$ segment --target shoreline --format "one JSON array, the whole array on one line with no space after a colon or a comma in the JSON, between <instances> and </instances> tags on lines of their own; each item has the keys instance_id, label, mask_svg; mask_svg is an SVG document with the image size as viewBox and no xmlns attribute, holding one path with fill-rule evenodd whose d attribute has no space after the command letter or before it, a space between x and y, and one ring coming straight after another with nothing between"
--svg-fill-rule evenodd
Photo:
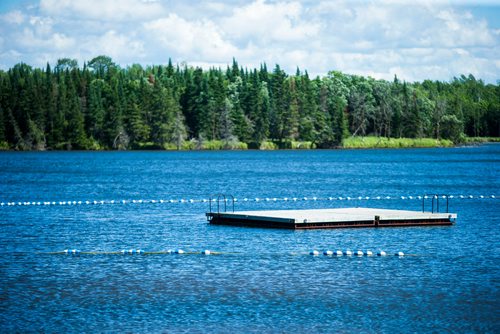
<instances>
[{"instance_id":1,"label":"shoreline","mask_svg":"<svg viewBox=\"0 0 500 334\"><path fill-rule=\"evenodd\" d=\"M397 138L375 137L368 136L366 137L350 137L345 139L342 145L328 148L318 148L314 143L308 142L290 141L281 143L283 147L280 148L276 142L268 141L261 143L261 147L248 147L248 144L240 142L232 143L235 146L223 146L222 141L209 141L202 143L193 144L193 140L185 143L189 144L178 149L169 145L163 148L148 146L119 150L115 149L89 149L87 150L57 149L25 150L5 149L0 147L0 152L103 152L126 151L144 151L148 152L157 151L173 152L178 151L182 152L195 151L285 151L289 150L293 151L308 150L346 150L369 149L396 149L419 148L451 148L467 146L474 146L489 143L500 143L500 137L471 137L465 138L464 142L454 144L451 140L424 138Z\"/></svg>"}]
</instances>

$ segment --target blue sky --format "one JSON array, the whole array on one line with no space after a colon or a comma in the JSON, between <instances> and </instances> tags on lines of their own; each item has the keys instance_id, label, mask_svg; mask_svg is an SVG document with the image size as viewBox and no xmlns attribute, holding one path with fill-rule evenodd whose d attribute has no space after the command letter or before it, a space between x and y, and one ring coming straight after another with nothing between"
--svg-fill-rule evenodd
<instances>
[{"instance_id":1,"label":"blue sky","mask_svg":"<svg viewBox=\"0 0 500 334\"><path fill-rule=\"evenodd\" d=\"M252 68L264 62L271 68L277 63L289 73L294 73L297 67L308 70L311 75L323 75L332 70L390 80L395 76L408 81L420 81L427 79L447 81L461 74L471 74L489 83L496 83L500 78L500 1L445 1L439 0L405 1L400 0L362 1L264 0L244 1L106 0L0 0L0 69L7 69L20 62L43 68L47 62L55 64L57 59L67 57L77 59L80 65L98 55L106 54L123 67L137 62L144 65L167 63L169 56L176 63L186 63L193 66L226 66L235 57L241 65Z\"/></svg>"}]
</instances>

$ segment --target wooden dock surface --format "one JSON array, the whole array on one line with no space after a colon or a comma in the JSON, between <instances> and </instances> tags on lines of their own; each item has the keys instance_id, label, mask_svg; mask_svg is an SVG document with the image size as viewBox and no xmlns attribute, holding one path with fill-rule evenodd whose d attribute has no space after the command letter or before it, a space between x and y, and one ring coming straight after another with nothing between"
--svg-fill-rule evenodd
<instances>
[{"instance_id":1,"label":"wooden dock surface","mask_svg":"<svg viewBox=\"0 0 500 334\"><path fill-rule=\"evenodd\" d=\"M457 215L453 213L437 213L401 210L395 210L372 208L338 208L334 209L291 210L253 211L221 212L211 212L207 213L207 217L210 223L214 224L278 228L301 229L335 228L350 227L374 227L409 226L451 225L455 222Z\"/></svg>"}]
</instances>

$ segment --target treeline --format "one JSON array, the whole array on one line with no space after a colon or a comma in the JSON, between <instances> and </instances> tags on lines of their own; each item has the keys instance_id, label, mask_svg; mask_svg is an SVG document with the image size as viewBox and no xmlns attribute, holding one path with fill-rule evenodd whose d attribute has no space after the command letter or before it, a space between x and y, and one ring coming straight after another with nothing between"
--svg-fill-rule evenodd
<instances>
[{"instance_id":1,"label":"treeline","mask_svg":"<svg viewBox=\"0 0 500 334\"><path fill-rule=\"evenodd\" d=\"M471 75L454 78L451 82L427 81L420 83L403 83L395 77L392 82L333 72L324 77L310 78L307 72L298 71L293 75L286 74L277 64L270 72L264 63L259 69L241 68L236 61L225 69L215 68L206 71L184 65L149 66L133 65L122 69L106 56L98 56L81 67L72 59L60 59L53 69L48 63L44 70L21 63L6 71L0 71L0 147L4 149L26 150L71 149L172 149L210 147L211 143L226 148L290 147L293 143L304 142L314 147L325 148L338 147L347 136L366 136L450 139L457 143L464 140L465 136L477 137L484 136L498 137L500 130L500 85L485 84Z\"/></svg>"}]
</instances>

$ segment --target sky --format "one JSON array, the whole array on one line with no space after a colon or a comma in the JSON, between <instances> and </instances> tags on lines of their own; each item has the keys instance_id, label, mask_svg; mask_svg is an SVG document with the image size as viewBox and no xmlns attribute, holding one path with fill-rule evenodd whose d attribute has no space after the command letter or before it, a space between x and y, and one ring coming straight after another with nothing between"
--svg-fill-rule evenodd
<instances>
[{"instance_id":1,"label":"sky","mask_svg":"<svg viewBox=\"0 0 500 334\"><path fill-rule=\"evenodd\" d=\"M171 0L0 0L0 69L6 70L21 62L44 69L48 61L52 66L61 58L77 59L80 66L99 55L108 55L116 63L123 67L136 63L144 65L167 64L169 57L175 63L193 66L225 68L235 58L241 66L252 69L266 63L270 70L276 64L289 73L295 73L296 69L307 70L311 76L325 75L332 70L390 80L396 75L401 79L412 82L426 79L448 81L463 74L471 74L487 83L498 83L500 78L500 1L388 0L375 1L267 0L242 1L238 0L177 1Z\"/></svg>"}]
</instances>

